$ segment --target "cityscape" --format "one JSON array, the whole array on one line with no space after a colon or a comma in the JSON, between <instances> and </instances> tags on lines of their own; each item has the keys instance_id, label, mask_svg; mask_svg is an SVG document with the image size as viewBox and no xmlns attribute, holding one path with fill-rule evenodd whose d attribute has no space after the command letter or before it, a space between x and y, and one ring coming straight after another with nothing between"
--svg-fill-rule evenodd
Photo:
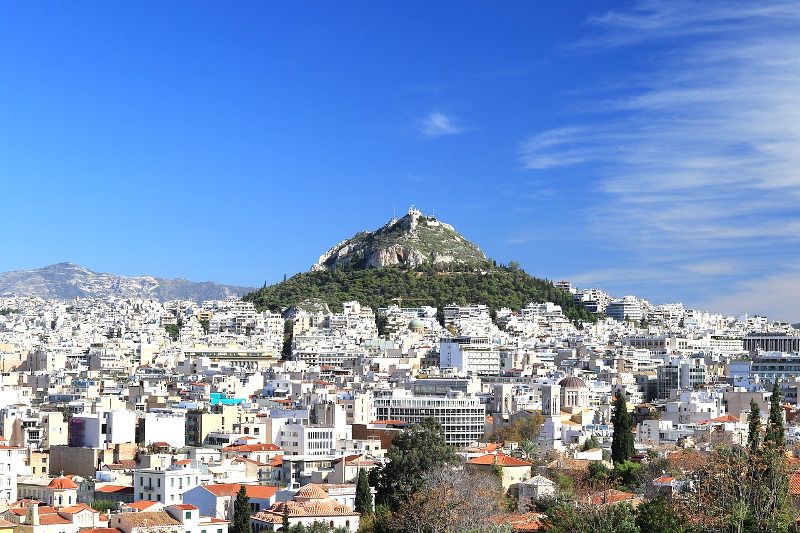
<instances>
[{"instance_id":1,"label":"cityscape","mask_svg":"<svg viewBox=\"0 0 800 533\"><path fill-rule=\"evenodd\" d=\"M96 2L7 2L0 11L0 184L0 533L787 533L800 531L800 159L800 3L788 0L710 2L625 0L547 5L527 2L386 3Z\"/></svg>"}]
</instances>

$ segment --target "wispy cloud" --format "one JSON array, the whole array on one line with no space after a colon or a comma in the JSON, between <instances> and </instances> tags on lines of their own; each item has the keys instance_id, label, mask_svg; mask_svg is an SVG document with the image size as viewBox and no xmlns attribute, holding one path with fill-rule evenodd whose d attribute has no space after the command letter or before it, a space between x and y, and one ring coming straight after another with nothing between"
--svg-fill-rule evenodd
<instances>
[{"instance_id":1,"label":"wispy cloud","mask_svg":"<svg viewBox=\"0 0 800 533\"><path fill-rule=\"evenodd\" d=\"M420 132L427 137L433 138L448 135L455 135L463 132L464 128L460 126L454 117L445 114L441 112L436 111L430 113L420 121Z\"/></svg>"},{"instance_id":2,"label":"wispy cloud","mask_svg":"<svg viewBox=\"0 0 800 533\"><path fill-rule=\"evenodd\" d=\"M637 71L623 78L611 88L599 87L587 111L563 126L534 134L519 145L521 165L541 175L555 168L572 166L591 169L596 178L598 227L609 240L642 256L681 252L685 269L698 276L730 274L724 255L749 250L762 255L764 263L798 257L797 242L800 238L800 31L800 3L795 1L748 2L645 1L630 10L609 12L589 20L597 34L577 44L580 49L598 51L637 45L649 47Z\"/></svg>"},{"instance_id":3,"label":"wispy cloud","mask_svg":"<svg viewBox=\"0 0 800 533\"><path fill-rule=\"evenodd\" d=\"M734 285L731 290L708 300L707 305L713 309L732 314L765 314L771 318L797 323L800 319L800 311L797 306L797 302L800 297L800 272L794 271L771 275L751 280L742 281Z\"/></svg>"}]
</instances>

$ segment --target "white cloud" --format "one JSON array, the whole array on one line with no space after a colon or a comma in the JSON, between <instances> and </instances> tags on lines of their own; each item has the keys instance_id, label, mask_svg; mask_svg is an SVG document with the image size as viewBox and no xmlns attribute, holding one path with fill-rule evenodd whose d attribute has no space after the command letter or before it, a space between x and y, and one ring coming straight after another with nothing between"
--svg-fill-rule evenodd
<instances>
[{"instance_id":1,"label":"white cloud","mask_svg":"<svg viewBox=\"0 0 800 533\"><path fill-rule=\"evenodd\" d=\"M763 278L775 262L798 259L797 242L800 237L800 36L800 1L744 2L645 1L628 11L612 11L589 21L601 33L578 44L581 50L599 51L631 45L654 45L640 62L640 70L611 87L600 87L575 123L536 133L519 145L522 166L543 175L552 168L585 165L597 178L596 224L592 228L612 244L642 259L665 253L681 258L661 268L680 268L694 275L711 277L731 274L732 257L747 254L761 259Z\"/></svg>"},{"instance_id":2,"label":"white cloud","mask_svg":"<svg viewBox=\"0 0 800 533\"><path fill-rule=\"evenodd\" d=\"M421 133L427 137L437 137L462 133L465 130L458 124L454 118L438 111L431 113L422 119L420 127Z\"/></svg>"},{"instance_id":3,"label":"white cloud","mask_svg":"<svg viewBox=\"0 0 800 533\"><path fill-rule=\"evenodd\" d=\"M785 272L753 280L743 281L735 285L732 290L714 298L709 299L705 304L708 308L732 314L741 314L745 313L766 315L771 318L795 323L800 322L800 309L797 304L800 299L800 272Z\"/></svg>"}]
</instances>

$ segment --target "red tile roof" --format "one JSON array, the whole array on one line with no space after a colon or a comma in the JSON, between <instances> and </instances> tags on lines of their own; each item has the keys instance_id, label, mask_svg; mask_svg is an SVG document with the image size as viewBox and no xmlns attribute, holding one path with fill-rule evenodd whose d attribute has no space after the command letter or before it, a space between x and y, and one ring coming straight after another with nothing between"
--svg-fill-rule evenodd
<instances>
[{"instance_id":1,"label":"red tile roof","mask_svg":"<svg viewBox=\"0 0 800 533\"><path fill-rule=\"evenodd\" d=\"M78 485L73 481L69 478L65 476L60 476L55 478L49 483L48 488L59 490L66 490L77 489Z\"/></svg>"},{"instance_id":2,"label":"red tile roof","mask_svg":"<svg viewBox=\"0 0 800 533\"><path fill-rule=\"evenodd\" d=\"M244 485L248 498L265 499L269 499L275 496L277 492L278 488L273 486L251 485ZM234 484L213 484L203 485L204 488L213 494L218 497L235 495L240 489L242 485L233 483Z\"/></svg>"},{"instance_id":3,"label":"red tile roof","mask_svg":"<svg viewBox=\"0 0 800 533\"><path fill-rule=\"evenodd\" d=\"M468 463L475 465L498 465L502 467L529 467L533 464L502 453L493 454L491 453L468 460Z\"/></svg>"},{"instance_id":4,"label":"red tile roof","mask_svg":"<svg viewBox=\"0 0 800 533\"><path fill-rule=\"evenodd\" d=\"M133 487L129 486L125 486L109 484L110 485L105 485L96 489L95 488L95 492L106 493L124 493L133 492Z\"/></svg>"},{"instance_id":5,"label":"red tile roof","mask_svg":"<svg viewBox=\"0 0 800 533\"><path fill-rule=\"evenodd\" d=\"M132 503L126 504L126 507L132 508L137 510L142 511L149 508L154 505L158 505L158 502L146 500L140 500Z\"/></svg>"},{"instance_id":6,"label":"red tile roof","mask_svg":"<svg viewBox=\"0 0 800 533\"><path fill-rule=\"evenodd\" d=\"M800 472L794 472L789 478L789 491L790 495L795 496L800 495Z\"/></svg>"}]
</instances>

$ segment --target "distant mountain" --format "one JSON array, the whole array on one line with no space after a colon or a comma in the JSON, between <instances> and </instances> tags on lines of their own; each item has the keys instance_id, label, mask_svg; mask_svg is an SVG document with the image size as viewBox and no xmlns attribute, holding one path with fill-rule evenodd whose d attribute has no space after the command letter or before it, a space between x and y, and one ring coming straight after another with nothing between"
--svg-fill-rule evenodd
<instances>
[{"instance_id":1,"label":"distant mountain","mask_svg":"<svg viewBox=\"0 0 800 533\"><path fill-rule=\"evenodd\" d=\"M395 303L404 306L436 306L441 310L447 304L483 303L495 310L505 307L518 309L530 303L549 301L560 304L568 318L595 321L594 317L582 307L574 304L570 294L556 287L549 281L533 277L514 265L502 266L487 258L478 246L468 241L450 225L411 209L407 215L398 220L393 220L373 232L361 232L337 245L321 256L310 272L298 274L280 283L265 287L243 297L261 309L267 308L278 311L312 299L340 309L343 302L356 300L375 309Z\"/></svg>"},{"instance_id":2,"label":"distant mountain","mask_svg":"<svg viewBox=\"0 0 800 533\"><path fill-rule=\"evenodd\" d=\"M152 276L138 276L128 277L105 273L98 273L76 264L66 262L52 265L43 268L8 272L0 274L0 295L34 296L49 299L71 299L77 297L91 297L150 298L164 301L174 299L194 300L198 302L209 299L221 299L233 296L240 296L254 289L251 288L223 285L211 282L192 282L181 278L173 279L156 278Z\"/></svg>"},{"instance_id":3,"label":"distant mountain","mask_svg":"<svg viewBox=\"0 0 800 533\"><path fill-rule=\"evenodd\" d=\"M339 267L366 268L377 268L400 265L415 268L426 264L435 265L473 265L486 262L486 257L480 248L468 241L450 225L442 222L433 217L425 216L418 210L412 207L404 217L392 220L377 230L370 232L364 231L338 244L322 255L317 263L312 267L312 271L330 270Z\"/></svg>"}]
</instances>

